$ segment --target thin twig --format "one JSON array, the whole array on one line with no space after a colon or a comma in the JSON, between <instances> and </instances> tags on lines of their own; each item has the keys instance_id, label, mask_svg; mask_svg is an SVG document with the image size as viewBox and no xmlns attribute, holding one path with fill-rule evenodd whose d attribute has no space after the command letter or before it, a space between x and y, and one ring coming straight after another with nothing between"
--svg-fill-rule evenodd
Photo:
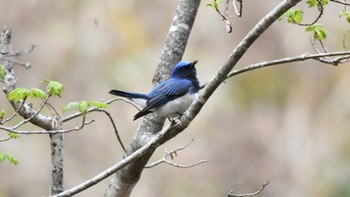
<instances>
[{"instance_id":1,"label":"thin twig","mask_svg":"<svg viewBox=\"0 0 350 197\"><path fill-rule=\"evenodd\" d=\"M234 193L233 188L228 195L228 197L241 197L254 196L258 194L263 191L263 189L271 182L267 181L265 181L267 182L263 184L261 188L257 191L252 193L242 194L234 194L233 191Z\"/></svg>"},{"instance_id":2,"label":"thin twig","mask_svg":"<svg viewBox=\"0 0 350 197\"><path fill-rule=\"evenodd\" d=\"M229 14L229 4L230 0L226 0L225 3L225 13L226 17L225 15L226 31L227 33L231 33L232 31L232 26L233 22L232 22L230 17Z\"/></svg>"},{"instance_id":3,"label":"thin twig","mask_svg":"<svg viewBox=\"0 0 350 197\"><path fill-rule=\"evenodd\" d=\"M177 156L177 152L183 150L191 144L194 140L192 139L189 143L183 146L169 152L167 151L164 152L163 158L150 164L144 167L147 168L151 168L156 166L162 163L166 163L175 167L180 168L189 168L200 165L200 164L205 163L210 161L207 160L202 160L193 164L184 165L180 164L177 164L168 160L167 158L170 156L172 160L174 157L174 155Z\"/></svg>"},{"instance_id":4,"label":"thin twig","mask_svg":"<svg viewBox=\"0 0 350 197\"><path fill-rule=\"evenodd\" d=\"M346 0L343 1L339 0L330 0L331 2L338 3L344 5L350 6L350 3L348 2L346 2Z\"/></svg>"},{"instance_id":5,"label":"thin twig","mask_svg":"<svg viewBox=\"0 0 350 197\"><path fill-rule=\"evenodd\" d=\"M315 20L313 22L309 23L297 23L297 22L293 20L295 23L296 24L300 26L310 26L316 23L320 19L324 12L324 7L321 1L322 0L315 0L319 3L317 4L320 5L319 9L319 13Z\"/></svg>"},{"instance_id":6,"label":"thin twig","mask_svg":"<svg viewBox=\"0 0 350 197\"><path fill-rule=\"evenodd\" d=\"M17 113L13 113L11 116L1 122L0 125L2 125L11 120L17 115Z\"/></svg>"},{"instance_id":7,"label":"thin twig","mask_svg":"<svg viewBox=\"0 0 350 197\"><path fill-rule=\"evenodd\" d=\"M346 43L346 36L350 31L350 30L348 30L344 33L343 37L342 42L344 50L347 50Z\"/></svg>"},{"instance_id":8,"label":"thin twig","mask_svg":"<svg viewBox=\"0 0 350 197\"><path fill-rule=\"evenodd\" d=\"M34 131L20 131L11 129L0 125L0 130L4 130L10 132L18 134L28 135L33 134L50 134L63 133L67 133L80 130L85 126L90 124L94 122L94 120L90 120L92 121L84 122L78 127L77 127L70 129L53 130L47 131L48 130Z\"/></svg>"},{"instance_id":9,"label":"thin twig","mask_svg":"<svg viewBox=\"0 0 350 197\"><path fill-rule=\"evenodd\" d=\"M324 57L341 56L350 55L350 51L344 51L340 52L325 53L313 54L308 54L308 53L298 56L285 58L276 60L268 61L250 65L242 68L231 71L227 76L226 79L238 74L253 70L260 68L276 65L281 64L289 63L293 62L309 60L310 59L319 60ZM332 64L341 63L336 61L337 62L328 62L326 63Z\"/></svg>"},{"instance_id":10,"label":"thin twig","mask_svg":"<svg viewBox=\"0 0 350 197\"><path fill-rule=\"evenodd\" d=\"M8 141L13 138L9 137L8 138L2 139L0 139L0 142L3 142Z\"/></svg>"},{"instance_id":11,"label":"thin twig","mask_svg":"<svg viewBox=\"0 0 350 197\"><path fill-rule=\"evenodd\" d=\"M126 151L126 149L122 142L121 138L118 131L114 121L110 113L107 111L103 109L98 109L95 111L103 112L107 115L111 122L116 135L119 142L121 146L124 151L125 153Z\"/></svg>"},{"instance_id":12,"label":"thin twig","mask_svg":"<svg viewBox=\"0 0 350 197\"><path fill-rule=\"evenodd\" d=\"M232 2L234 9L235 12L238 17L242 17L243 2L243 0L232 0ZM238 9L235 2L238 2L239 6L239 7Z\"/></svg>"},{"instance_id":13,"label":"thin twig","mask_svg":"<svg viewBox=\"0 0 350 197\"><path fill-rule=\"evenodd\" d=\"M96 112L103 112L107 115L111 122L118 140L123 150L126 151L126 149L123 143L122 142L121 138L118 131L114 121L112 117L109 112L103 109L94 107L87 110L87 113ZM83 116L84 114L80 112L76 112L78 113L72 114L62 119L63 122L66 122L78 117ZM120 100L128 103L131 104L138 109L136 105L130 101L126 99L122 98L115 98L110 100L104 103L106 104L110 104L116 101L120 101Z\"/></svg>"}]
</instances>

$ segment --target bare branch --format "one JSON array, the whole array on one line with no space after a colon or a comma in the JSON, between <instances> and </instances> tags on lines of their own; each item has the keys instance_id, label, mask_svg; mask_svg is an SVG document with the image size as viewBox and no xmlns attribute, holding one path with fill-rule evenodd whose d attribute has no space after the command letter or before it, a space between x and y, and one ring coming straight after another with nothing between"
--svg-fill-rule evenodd
<instances>
[{"instance_id":1,"label":"bare branch","mask_svg":"<svg viewBox=\"0 0 350 197\"><path fill-rule=\"evenodd\" d=\"M97 109L96 111L100 112L104 112L107 115L111 122L117 138L121 146L125 153L126 149L125 146L123 144L118 131L114 121L112 117L109 112L103 109Z\"/></svg>"},{"instance_id":2,"label":"bare branch","mask_svg":"<svg viewBox=\"0 0 350 197\"><path fill-rule=\"evenodd\" d=\"M318 2L319 8L318 6L319 13L315 20L313 22L309 23L298 23L295 21L294 20L295 24L296 24L300 26L310 26L316 23L320 19L324 12L324 7L321 1L322 0L315 0Z\"/></svg>"},{"instance_id":3,"label":"bare branch","mask_svg":"<svg viewBox=\"0 0 350 197\"><path fill-rule=\"evenodd\" d=\"M238 17L242 17L243 4L243 0L232 0L232 2L234 9L235 12ZM236 3L237 1L239 5L239 8L237 8Z\"/></svg>"},{"instance_id":4,"label":"bare branch","mask_svg":"<svg viewBox=\"0 0 350 197\"><path fill-rule=\"evenodd\" d=\"M350 54L350 51L343 51L339 52L325 53L315 54L309 54L307 53L299 56L291 57L275 60L254 64L238 69L232 71L227 75L226 79L238 74L257 69L270 66L282 64L295 62L299 61L303 61L311 59L318 60L318 61L325 60L321 58L337 56L342 56L326 62L325 63L336 65L343 62L341 62L342 58L344 58L348 59Z\"/></svg>"},{"instance_id":5,"label":"bare branch","mask_svg":"<svg viewBox=\"0 0 350 197\"><path fill-rule=\"evenodd\" d=\"M172 162L167 159L170 156L172 160L174 157L173 155L177 156L177 152L183 150L191 144L194 140L192 139L189 143L183 146L169 152L167 151L164 152L164 154L163 158L144 167L147 168L151 168L156 166L162 163L166 163L175 167L182 168L188 168L200 165L201 164L206 162L210 162L207 160L202 160L193 164L183 165Z\"/></svg>"},{"instance_id":6,"label":"bare branch","mask_svg":"<svg viewBox=\"0 0 350 197\"><path fill-rule=\"evenodd\" d=\"M0 139L0 142L3 142L8 141L13 138L9 137L8 138L2 139Z\"/></svg>"},{"instance_id":7,"label":"bare branch","mask_svg":"<svg viewBox=\"0 0 350 197\"><path fill-rule=\"evenodd\" d=\"M330 0L331 2L338 3L344 5L350 6L350 3L348 2L345 1L347 0L340 1L342 0Z\"/></svg>"},{"instance_id":8,"label":"bare branch","mask_svg":"<svg viewBox=\"0 0 350 197\"><path fill-rule=\"evenodd\" d=\"M346 46L346 36L350 31L350 30L348 30L344 33L343 37L342 42L344 50L348 50Z\"/></svg>"},{"instance_id":9,"label":"bare branch","mask_svg":"<svg viewBox=\"0 0 350 197\"><path fill-rule=\"evenodd\" d=\"M12 115L4 120L3 119L0 123L0 125L2 125L14 118L17 114L18 113L13 113Z\"/></svg>"},{"instance_id":10,"label":"bare branch","mask_svg":"<svg viewBox=\"0 0 350 197\"><path fill-rule=\"evenodd\" d=\"M0 125L0 130L4 130L10 132L18 134L30 135L31 134L47 134L64 133L69 133L75 131L81 130L84 126L88 125L94 122L94 120L90 120L92 121L84 122L79 126L71 129L49 130L48 132L47 130L35 131L22 131L14 130L10 128L5 127Z\"/></svg>"},{"instance_id":11,"label":"bare branch","mask_svg":"<svg viewBox=\"0 0 350 197\"><path fill-rule=\"evenodd\" d=\"M263 189L271 182L267 181L265 181L267 182L263 184L261 188L257 191L252 193L242 194L234 194L233 192L233 188L228 195L228 197L241 197L254 196L258 194L263 191Z\"/></svg>"}]
</instances>

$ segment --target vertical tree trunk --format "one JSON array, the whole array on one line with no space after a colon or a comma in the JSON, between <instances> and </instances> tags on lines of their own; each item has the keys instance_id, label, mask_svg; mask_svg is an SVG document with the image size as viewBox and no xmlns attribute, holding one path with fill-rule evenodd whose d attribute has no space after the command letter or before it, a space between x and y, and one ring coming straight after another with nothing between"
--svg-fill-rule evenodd
<instances>
[{"instance_id":1,"label":"vertical tree trunk","mask_svg":"<svg viewBox=\"0 0 350 197\"><path fill-rule=\"evenodd\" d=\"M168 34L162 54L154 76L153 83L156 84L168 78L174 65L182 59L187 43L197 12L201 0L180 0ZM134 187L137 183L145 166L155 150L155 148L151 148L148 152L139 159L131 163L113 175L110 183L105 193L104 197L126 197L130 195ZM127 151L126 155L129 155L147 143L157 132L161 130L164 124L164 118L159 118L152 114L150 114L143 119L131 144Z\"/></svg>"},{"instance_id":2,"label":"vertical tree trunk","mask_svg":"<svg viewBox=\"0 0 350 197\"><path fill-rule=\"evenodd\" d=\"M51 156L51 168L52 166L51 175L51 184L50 195L53 195L58 194L64 191L63 185L64 169L63 149L64 145L63 140L64 134L62 133L58 133L54 134L50 134ZM59 116L55 116L53 120L53 128L56 130L61 130L62 128L62 122Z\"/></svg>"}]
</instances>

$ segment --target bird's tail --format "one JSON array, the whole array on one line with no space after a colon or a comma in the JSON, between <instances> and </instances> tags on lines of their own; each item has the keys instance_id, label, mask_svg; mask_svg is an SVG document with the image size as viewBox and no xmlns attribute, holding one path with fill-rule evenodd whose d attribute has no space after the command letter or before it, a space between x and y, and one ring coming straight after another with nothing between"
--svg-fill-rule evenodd
<instances>
[{"instance_id":1,"label":"bird's tail","mask_svg":"<svg viewBox=\"0 0 350 197\"><path fill-rule=\"evenodd\" d=\"M139 98L142 99L148 99L148 98L145 94L133 93L124 91L116 90L112 90L108 93L115 95L126 98L133 99Z\"/></svg>"}]
</instances>

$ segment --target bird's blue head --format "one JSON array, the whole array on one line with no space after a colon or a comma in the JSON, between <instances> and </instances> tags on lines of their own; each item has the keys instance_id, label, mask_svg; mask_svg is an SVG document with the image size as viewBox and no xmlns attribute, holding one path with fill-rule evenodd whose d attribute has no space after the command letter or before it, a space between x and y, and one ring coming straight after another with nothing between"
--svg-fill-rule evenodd
<instances>
[{"instance_id":1,"label":"bird's blue head","mask_svg":"<svg viewBox=\"0 0 350 197\"><path fill-rule=\"evenodd\" d=\"M196 60L192 62L181 61L175 65L175 66L172 72L172 77L175 77L189 79L196 79L196 70L195 65L198 61Z\"/></svg>"}]
</instances>

